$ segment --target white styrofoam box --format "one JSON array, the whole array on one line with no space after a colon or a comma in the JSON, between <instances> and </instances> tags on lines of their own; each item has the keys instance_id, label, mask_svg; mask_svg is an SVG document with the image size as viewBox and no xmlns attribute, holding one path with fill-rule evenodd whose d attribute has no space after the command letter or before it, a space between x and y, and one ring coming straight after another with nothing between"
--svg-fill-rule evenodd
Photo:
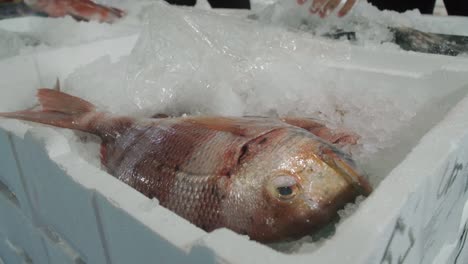
<instances>
[{"instance_id":1,"label":"white styrofoam box","mask_svg":"<svg viewBox=\"0 0 468 264\"><path fill-rule=\"evenodd\" d=\"M19 18L14 18L6 19L2 20L0 24L0 29L16 32L26 32L31 30L31 21L30 17L17 17Z\"/></svg>"},{"instance_id":2,"label":"white styrofoam box","mask_svg":"<svg viewBox=\"0 0 468 264\"><path fill-rule=\"evenodd\" d=\"M464 208L463 213L462 219L466 220L461 222L458 232L459 236L450 243L446 243L445 245L439 253L434 260L433 264L456 263L463 263L462 261L467 259L468 252L465 248L465 246L468 234L468 221L466 221L468 219L468 203L466 203ZM454 251L457 254L453 254Z\"/></svg>"},{"instance_id":3,"label":"white styrofoam box","mask_svg":"<svg viewBox=\"0 0 468 264\"><path fill-rule=\"evenodd\" d=\"M71 183L72 179L62 177L63 173L55 164L48 162L48 156L44 149L36 146L33 140L27 135L24 140L20 140L14 136L13 141L22 172L25 179L25 184L31 197L34 210L34 215L33 220L39 226L53 227L54 232L60 233L64 240L73 245L78 251L83 252L89 262L96 263L104 263L105 260L103 250L96 250L102 247L95 216L94 211L91 205L92 193L84 191L78 186ZM50 188L50 186L56 186L60 188Z\"/></svg>"},{"instance_id":4,"label":"white styrofoam box","mask_svg":"<svg viewBox=\"0 0 468 264\"><path fill-rule=\"evenodd\" d=\"M84 263L81 257L63 241L50 230L46 227L39 227L33 225L30 218L26 217L14 201L12 201L3 195L0 195L0 210L2 214L0 221L0 256L8 263L70 263L79 264Z\"/></svg>"},{"instance_id":5,"label":"white styrofoam box","mask_svg":"<svg viewBox=\"0 0 468 264\"><path fill-rule=\"evenodd\" d=\"M334 238L312 255L287 256L245 239L227 230L219 230L205 236L202 232L183 232L180 223L175 223L172 215L162 208L146 204L145 198L112 178L106 179L104 173L88 173L86 164L67 153L51 156L55 161L49 160L47 152L42 153L44 160L28 161L43 166L56 166L56 161L65 171L60 175L70 183L52 184L48 179L52 173L31 175L40 178L45 192L57 192L57 187L70 187L74 185L78 188L95 186L100 194L93 194L90 207L98 208L94 212L100 230L95 233L104 241L107 258L113 263L123 263L144 261L150 259L160 259L162 263L184 262L201 263L224 260L230 263L276 263L293 260L299 263L336 263L348 260L353 263L395 263L391 261L400 257L403 263L413 263L417 260L431 260L445 241L452 241L458 237L462 238L449 257L459 259L460 264L465 256L459 253L463 247L467 219L467 212L461 217L462 208L465 203L468 171L468 153L464 148L468 143L468 122L464 120L468 109L468 97L452 110L450 115L423 139L402 164L395 169L354 216L343 223ZM33 149L38 145L54 153L53 149L64 140L60 134L49 128L36 128L24 138ZM83 211L74 199L74 193L58 195L63 204L76 209L76 216L82 218ZM61 232L77 232L70 238L76 241L82 232L92 233L91 228L86 230L75 230L76 223L69 223L66 213L54 216L69 224L68 229ZM43 204L39 202L38 207L48 213L62 212L60 208L42 208ZM334 253L342 250L349 255L340 257ZM193 241L197 245L191 248L190 255L186 252ZM31 152L34 157L41 158L39 153ZM91 246L86 253L98 250ZM376 241L381 243L380 248L375 246ZM73 182L70 178L83 181ZM174 228L165 230L173 224ZM392 193L400 194L393 197Z\"/></svg>"},{"instance_id":6,"label":"white styrofoam box","mask_svg":"<svg viewBox=\"0 0 468 264\"><path fill-rule=\"evenodd\" d=\"M446 118L424 137L400 165L393 170L383 182L372 198L367 200L360 210L343 224L338 231L336 237L316 252L317 260L324 259L332 250L347 247L350 253L347 257L358 263L406 263L430 263L443 243L451 242L465 231L460 232L459 226L465 224L468 219L460 214L467 200L468 166L468 153L466 147L468 143L468 123L466 119L468 108L468 97L461 102L457 105ZM366 256L361 255L363 249L375 246L375 242L383 239L384 243L378 244L380 249L373 252L370 259ZM452 256L457 255L459 251L453 251ZM457 263L466 263L466 258ZM351 239L360 243L351 243ZM368 229L373 229L378 232L373 232Z\"/></svg>"},{"instance_id":7,"label":"white styrofoam box","mask_svg":"<svg viewBox=\"0 0 468 264\"><path fill-rule=\"evenodd\" d=\"M88 163L72 152L67 140L72 132L10 120L0 120L0 179L7 188L0 188L0 257L5 262L31 260L40 263L125 263L133 262L184 263L384 263L407 263L451 260L458 263L466 263L468 256L461 250L465 247L468 212L461 213L467 199L468 159L468 98L464 98L447 116L438 124L420 141L400 164L396 166L370 197L362 203L358 211L339 226L336 234L314 253L295 255L287 255L260 244L253 242L226 229L217 230L208 234L104 172ZM352 59L330 62L328 66L336 68L344 81L354 75L354 80L370 83L385 78L408 84L405 89L416 88L423 93L425 86L442 87L440 92L466 89L468 68L466 59L395 51L374 51L356 47L349 47ZM133 36L11 58L0 61L0 73L8 78L0 78L0 110L12 110L20 104L28 108L38 86L50 86L56 77L64 78L75 69L105 54L115 59L130 52L137 36ZM17 196L17 206L10 196Z\"/></svg>"},{"instance_id":8,"label":"white styrofoam box","mask_svg":"<svg viewBox=\"0 0 468 264\"><path fill-rule=\"evenodd\" d=\"M24 264L28 263L28 258L17 248L8 241L9 240L3 239L0 235L0 257L0 263L19 263Z\"/></svg>"},{"instance_id":9,"label":"white styrofoam box","mask_svg":"<svg viewBox=\"0 0 468 264\"><path fill-rule=\"evenodd\" d=\"M27 214L31 219L32 215L31 211L32 209L29 203L29 199L27 197L27 193L24 189L22 181L23 180L20 174L19 168L16 162L15 155L12 148L11 144L10 135L1 130L0 135L0 155L1 159L0 160L0 178L1 192L7 197L8 197L24 210L25 214Z\"/></svg>"},{"instance_id":10,"label":"white styrofoam box","mask_svg":"<svg viewBox=\"0 0 468 264\"><path fill-rule=\"evenodd\" d=\"M7 263L28 263L27 261L33 257L34 257L35 263L48 263L48 258L41 237L38 231L32 226L29 218L23 215L17 205L2 194L0 194L0 210L1 214L0 221L0 258L2 259Z\"/></svg>"}]
</instances>

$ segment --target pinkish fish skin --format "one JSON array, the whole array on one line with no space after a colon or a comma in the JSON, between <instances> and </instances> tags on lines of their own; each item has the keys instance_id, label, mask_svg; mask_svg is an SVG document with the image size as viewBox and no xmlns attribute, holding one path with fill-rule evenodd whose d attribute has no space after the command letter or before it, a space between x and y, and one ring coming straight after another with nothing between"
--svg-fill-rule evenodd
<instances>
[{"instance_id":1,"label":"pinkish fish skin","mask_svg":"<svg viewBox=\"0 0 468 264\"><path fill-rule=\"evenodd\" d=\"M261 242L273 242L300 237L310 234L328 223L337 215L337 211L360 195L369 195L372 189L366 179L358 173L349 157L324 139L339 144L354 144L357 138L347 133L335 133L313 120L301 118L285 118L281 120L266 118L189 117L181 118L137 119L98 112L92 104L74 96L50 89L39 89L38 97L43 109L39 111L26 110L12 113L1 113L0 117L20 119L88 132L99 136L102 140L102 162L108 172L150 198L157 198L162 205L206 231L224 227Z\"/></svg>"},{"instance_id":2,"label":"pinkish fish skin","mask_svg":"<svg viewBox=\"0 0 468 264\"><path fill-rule=\"evenodd\" d=\"M125 15L125 11L121 10L117 8L98 4L90 0L25 0L24 2L34 10L45 13L49 16L54 17L61 17L69 15L80 20L95 20L102 22L112 23L121 18Z\"/></svg>"}]
</instances>

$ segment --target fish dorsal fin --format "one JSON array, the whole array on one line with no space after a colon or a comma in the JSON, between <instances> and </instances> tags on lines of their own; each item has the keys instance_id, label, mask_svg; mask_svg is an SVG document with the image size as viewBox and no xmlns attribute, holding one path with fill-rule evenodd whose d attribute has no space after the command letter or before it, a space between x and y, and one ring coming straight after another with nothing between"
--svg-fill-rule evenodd
<instances>
[{"instance_id":1,"label":"fish dorsal fin","mask_svg":"<svg viewBox=\"0 0 468 264\"><path fill-rule=\"evenodd\" d=\"M216 131L227 132L237 136L246 136L249 128L248 123L246 123L234 118L218 117L199 117L195 118L191 118L186 121L192 124L204 127L208 129L214 130Z\"/></svg>"}]
</instances>

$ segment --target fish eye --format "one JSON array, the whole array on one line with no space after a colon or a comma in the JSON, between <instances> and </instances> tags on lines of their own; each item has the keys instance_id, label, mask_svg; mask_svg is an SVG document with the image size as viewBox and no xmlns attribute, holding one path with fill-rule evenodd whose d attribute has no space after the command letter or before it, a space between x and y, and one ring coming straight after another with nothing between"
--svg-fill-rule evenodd
<instances>
[{"instance_id":1,"label":"fish eye","mask_svg":"<svg viewBox=\"0 0 468 264\"><path fill-rule=\"evenodd\" d=\"M288 196L293 194L293 191L292 187L288 186L284 187L277 187L277 192L282 196Z\"/></svg>"},{"instance_id":2,"label":"fish eye","mask_svg":"<svg viewBox=\"0 0 468 264\"><path fill-rule=\"evenodd\" d=\"M292 176L280 176L275 178L274 178L272 182L274 188L275 196L280 199L283 200L289 200L295 197L298 189L297 182L296 178Z\"/></svg>"}]
</instances>

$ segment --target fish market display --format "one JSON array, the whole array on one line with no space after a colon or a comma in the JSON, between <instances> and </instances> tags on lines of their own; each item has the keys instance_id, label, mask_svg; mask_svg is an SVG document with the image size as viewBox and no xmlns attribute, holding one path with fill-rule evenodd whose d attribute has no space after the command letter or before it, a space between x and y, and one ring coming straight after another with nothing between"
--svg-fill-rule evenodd
<instances>
[{"instance_id":1,"label":"fish market display","mask_svg":"<svg viewBox=\"0 0 468 264\"><path fill-rule=\"evenodd\" d=\"M371 188L366 179L357 171L351 158L336 146L356 144L357 136L349 133L334 131L311 119L301 118L288 118L276 119L256 117L209 117L205 116L172 118L159 115L155 118L139 119L100 112L90 103L79 98L51 89L40 89L37 95L43 110L28 110L9 113L1 113L0 117L19 119L87 132L98 136L102 139L101 152L101 162L108 172L150 198L157 198L162 205L207 231L225 227L261 242L272 242L301 237L310 234L331 221L337 214L338 210L358 197L370 195Z\"/></svg>"}]
</instances>

